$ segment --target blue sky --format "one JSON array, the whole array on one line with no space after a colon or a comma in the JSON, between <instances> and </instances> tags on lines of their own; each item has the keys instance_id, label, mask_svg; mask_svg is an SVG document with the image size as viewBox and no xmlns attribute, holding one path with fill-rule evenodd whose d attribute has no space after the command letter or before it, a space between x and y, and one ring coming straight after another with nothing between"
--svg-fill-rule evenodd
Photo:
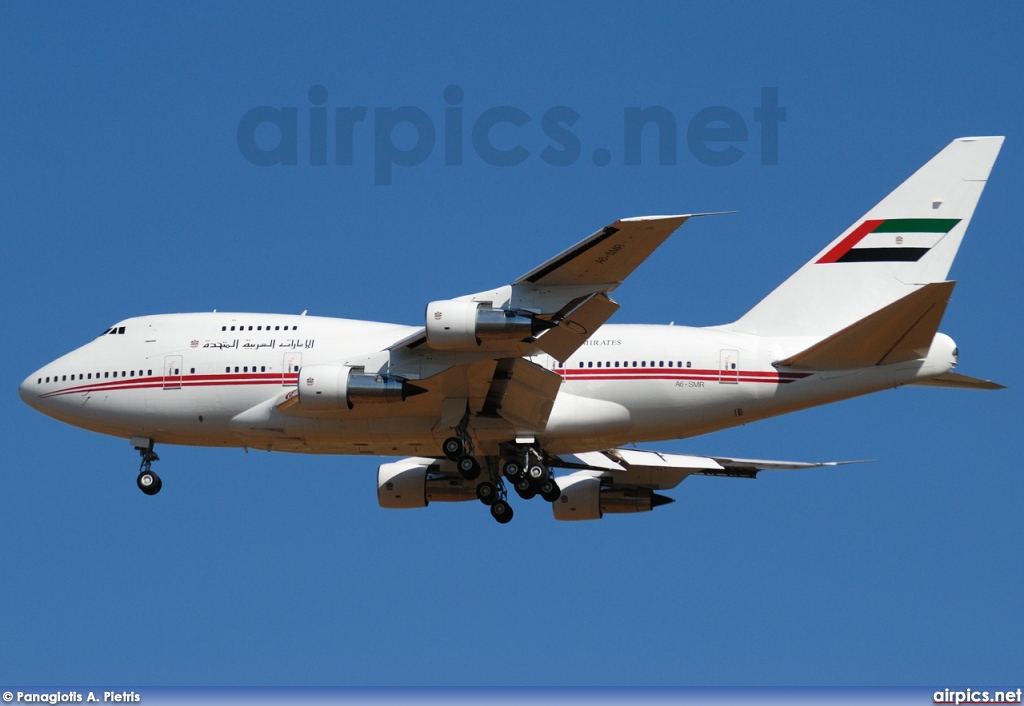
<instances>
[{"instance_id":1,"label":"blue sky","mask_svg":"<svg viewBox=\"0 0 1024 706\"><path fill-rule=\"evenodd\" d=\"M18 353L2 371L5 458L0 475L0 686L76 684L171 685L594 685L981 685L1019 679L1024 647L1021 405L1021 213L1024 7L1014 4L929 4L684 3L616 5L407 5L5 4L0 10L0 212L3 224L3 348ZM619 322L713 325L734 320L953 138L990 133L1008 136L951 275L960 282L941 328L960 344L962 373L1000 380L1010 389L993 393L905 388L657 448L671 451L796 460L879 459L874 464L735 480L696 477L672 492L677 503L645 515L611 517L595 523L556 523L542 503L517 503L514 523L499 527L476 502L395 513L376 506L375 460L162 447L162 494L146 499L134 485L138 459L127 442L61 425L21 404L15 389L24 376L128 315L219 310L301 313L419 324L425 302L502 285L618 217L737 209L737 215L689 222L616 292ZM403 105L420 108L435 128L435 144L416 166L394 166L391 185L376 185L374 115ZM255 166L238 147L238 123L258 105L297 110L297 165ZM309 90L326 88L326 109L366 106L369 117L354 128L352 165L336 165L331 130L325 167L310 165ZM711 105L735 111L748 131L737 162L708 166L688 149L687 126ZM624 165L624 110L663 106L677 121L676 163L661 166L655 141L646 137L640 165ZM518 108L531 122L494 128L493 143L530 152L518 166L489 165L470 145L474 121L498 105ZM557 105L573 109L580 156L565 167L544 162L543 114ZM754 113L765 87L775 87L787 118L779 125L778 165L761 164L762 134ZM459 86L464 127L462 165L445 165L445 88ZM394 149L413 150L418 134L407 124L392 133ZM262 128L253 139L270 150L275 136ZM592 154L603 147L610 161L598 167Z\"/></svg>"}]
</instances>

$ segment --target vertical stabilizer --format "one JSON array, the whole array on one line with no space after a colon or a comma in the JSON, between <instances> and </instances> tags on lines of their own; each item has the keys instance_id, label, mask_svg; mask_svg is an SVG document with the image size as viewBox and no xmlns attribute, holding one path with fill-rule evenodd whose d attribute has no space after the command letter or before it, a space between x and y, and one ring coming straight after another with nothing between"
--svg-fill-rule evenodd
<instances>
[{"instance_id":1,"label":"vertical stabilizer","mask_svg":"<svg viewBox=\"0 0 1024 706\"><path fill-rule=\"evenodd\" d=\"M734 324L730 328L743 333L783 336L828 336L910 294L925 285L945 281L1003 141L1003 137L965 137L952 142Z\"/></svg>"}]
</instances>

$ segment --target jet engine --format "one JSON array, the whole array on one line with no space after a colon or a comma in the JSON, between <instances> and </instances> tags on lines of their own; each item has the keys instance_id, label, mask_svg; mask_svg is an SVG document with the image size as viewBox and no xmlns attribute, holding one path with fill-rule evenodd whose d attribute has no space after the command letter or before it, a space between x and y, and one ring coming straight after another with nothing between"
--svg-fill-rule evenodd
<instances>
[{"instance_id":1,"label":"jet engine","mask_svg":"<svg viewBox=\"0 0 1024 706\"><path fill-rule=\"evenodd\" d=\"M304 366L300 369L298 391L300 406L311 410L332 411L351 408L354 404L371 403L390 403L402 401L411 396L425 392L422 388L410 384L403 379L381 375L364 374L361 369L338 365L315 364Z\"/></svg>"},{"instance_id":2,"label":"jet engine","mask_svg":"<svg viewBox=\"0 0 1024 706\"><path fill-rule=\"evenodd\" d=\"M426 336L429 344L436 349L473 349L485 340L521 340L534 336L554 325L549 322L538 319L529 314L513 310L497 309L472 301L452 300L443 300L429 303L426 312Z\"/></svg>"},{"instance_id":3,"label":"jet engine","mask_svg":"<svg viewBox=\"0 0 1024 706\"><path fill-rule=\"evenodd\" d=\"M453 463L430 458L416 457L382 465L378 468L378 502L382 508L397 509L425 507L430 501L443 502L469 501L477 499L475 482L466 480L459 476Z\"/></svg>"},{"instance_id":4,"label":"jet engine","mask_svg":"<svg viewBox=\"0 0 1024 706\"><path fill-rule=\"evenodd\" d=\"M557 479L562 496L551 505L555 519L565 521L588 520L600 519L604 514L646 512L651 511L654 507L673 502L672 498L656 494L650 488L623 486L625 487L602 487L600 477L590 472L584 471L571 474Z\"/></svg>"}]
</instances>

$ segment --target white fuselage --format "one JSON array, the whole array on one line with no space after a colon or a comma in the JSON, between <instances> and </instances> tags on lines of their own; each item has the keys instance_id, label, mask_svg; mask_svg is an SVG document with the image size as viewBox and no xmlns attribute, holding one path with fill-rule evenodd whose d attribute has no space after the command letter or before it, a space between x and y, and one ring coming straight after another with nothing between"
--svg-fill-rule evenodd
<instances>
[{"instance_id":1,"label":"white fuselage","mask_svg":"<svg viewBox=\"0 0 1024 706\"><path fill-rule=\"evenodd\" d=\"M19 391L27 403L52 417L83 428L120 437L143 437L165 444L244 447L293 452L380 455L435 455L451 428L441 423L442 400L453 395L482 400L486 392L453 390L451 380L434 390L429 378L421 382L427 393L389 404L356 404L349 409L313 415L293 415L276 408L295 391L303 365L340 363L361 356L387 363L387 347L415 332L416 327L310 316L222 313L141 316L121 322L108 333L45 366L24 381ZM545 429L535 435L551 453L599 450L634 442L682 438L900 385L946 373L956 364L954 342L938 333L926 359L901 364L823 373L778 370L771 364L807 347L809 339L764 337L711 328L643 325L604 325L567 362L540 355L530 360L564 377ZM473 418L468 430L479 451L493 454L498 444L523 432L497 416Z\"/></svg>"}]
</instances>

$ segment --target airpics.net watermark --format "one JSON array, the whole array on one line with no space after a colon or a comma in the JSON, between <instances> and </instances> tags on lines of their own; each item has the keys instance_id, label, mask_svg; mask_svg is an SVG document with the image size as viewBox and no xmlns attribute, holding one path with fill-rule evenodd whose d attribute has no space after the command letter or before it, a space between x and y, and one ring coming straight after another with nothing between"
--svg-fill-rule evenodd
<instances>
[{"instance_id":1,"label":"airpics.net watermark","mask_svg":"<svg viewBox=\"0 0 1024 706\"><path fill-rule=\"evenodd\" d=\"M551 167L565 167L575 164L585 153L584 143L573 128L583 116L570 106L550 106L540 117L539 128L547 144L532 151L522 143L534 145L539 137L533 116L523 109L505 104L470 113L462 106L466 94L460 86L450 85L444 89L437 123L428 111L416 106L381 107L355 106L327 108L328 90L320 84L308 88L309 105L302 108L301 128L299 106L257 106L244 113L237 126L237 145L243 157L255 166L327 166L329 162L329 138L333 139L332 165L346 168L372 154L375 185L392 185L395 167L410 168L425 163L440 145L444 166L464 166L467 130L472 154L483 163L498 167L517 167L535 156ZM726 106L707 106L695 112L685 125L686 147L697 162L714 167L730 166L744 157L751 130L744 112L755 122L760 144L760 165L778 165L780 124L786 120L786 108L779 106L778 87L761 87L759 105L742 112ZM619 158L624 166L642 166L645 156L644 139L656 139L657 164L664 166L676 165L681 123L670 109L663 106L623 107ZM588 149L590 160L598 167L608 166L616 157L612 150L603 146ZM371 141L369 149L362 142Z\"/></svg>"}]
</instances>

